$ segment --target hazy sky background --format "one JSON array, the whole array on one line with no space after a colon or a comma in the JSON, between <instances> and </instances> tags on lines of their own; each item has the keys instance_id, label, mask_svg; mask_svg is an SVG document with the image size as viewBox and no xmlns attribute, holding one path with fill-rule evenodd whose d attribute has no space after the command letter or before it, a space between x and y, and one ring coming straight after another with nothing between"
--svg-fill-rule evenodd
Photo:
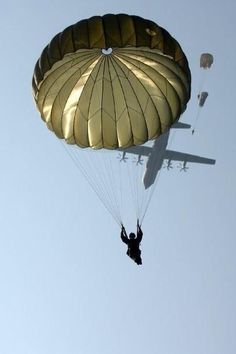
<instances>
[{"instance_id":1,"label":"hazy sky background","mask_svg":"<svg viewBox=\"0 0 236 354\"><path fill-rule=\"evenodd\" d=\"M1 5L1 62L0 223L0 353L7 354L112 354L144 354L236 354L235 326L236 322L236 257L236 213L236 151L235 134L236 126L235 107L236 97L235 82L236 76L235 1L192 0L142 1L121 0L116 3L111 1L56 1L10 1ZM31 79L35 63L44 47L56 33L81 19L108 13L122 13L135 14L152 20L168 30L181 44L188 58L192 74L192 99L180 121L192 124L197 110L197 92L200 75L199 57L202 52L211 52L216 58L205 85L209 95L194 136L187 129L176 132L171 149L216 159L216 166L192 164L187 173L180 173L177 168L170 171L162 170L153 199L143 224L144 236L142 244L143 266L139 267L128 259L119 238L119 229L67 155L55 137L45 126L35 108L31 93Z\"/></svg>"}]
</instances>

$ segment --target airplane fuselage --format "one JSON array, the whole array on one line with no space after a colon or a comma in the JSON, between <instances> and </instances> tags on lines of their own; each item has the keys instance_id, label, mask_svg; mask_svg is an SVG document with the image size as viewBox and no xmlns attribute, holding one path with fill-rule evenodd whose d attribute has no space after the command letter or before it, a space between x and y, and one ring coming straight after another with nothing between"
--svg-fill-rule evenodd
<instances>
[{"instance_id":1,"label":"airplane fuselage","mask_svg":"<svg viewBox=\"0 0 236 354\"><path fill-rule=\"evenodd\" d=\"M148 189L155 181L157 175L162 166L163 162L164 154L166 150L170 131L166 133L162 134L159 138L155 140L153 145L148 159L143 177L143 183L145 187L145 189Z\"/></svg>"},{"instance_id":2,"label":"airplane fuselage","mask_svg":"<svg viewBox=\"0 0 236 354\"><path fill-rule=\"evenodd\" d=\"M120 159L126 161L125 154L128 153L138 155L138 164L141 159L142 155L147 157L147 161L143 177L143 183L146 190L155 183L156 178L159 171L162 167L164 160L168 160L169 163L168 166L171 167L171 161L179 161L183 162L183 166L180 170L186 171L187 167L186 166L187 162L194 163L208 164L213 165L215 164L215 160L186 153L171 150L167 148L170 131L164 133L156 139L151 147L143 145L144 146L137 146L126 149L118 149L123 152L123 157ZM177 122L171 127L179 129L190 129L191 125L185 123Z\"/></svg>"}]
</instances>

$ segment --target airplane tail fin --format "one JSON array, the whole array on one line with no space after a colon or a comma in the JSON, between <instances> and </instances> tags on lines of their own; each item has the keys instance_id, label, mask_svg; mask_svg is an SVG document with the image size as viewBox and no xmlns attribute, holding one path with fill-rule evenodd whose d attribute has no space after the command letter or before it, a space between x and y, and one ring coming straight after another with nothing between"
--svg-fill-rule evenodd
<instances>
[{"instance_id":1,"label":"airplane tail fin","mask_svg":"<svg viewBox=\"0 0 236 354\"><path fill-rule=\"evenodd\" d=\"M191 125L185 123L179 122L174 123L171 127L171 128L184 129L190 129L191 127Z\"/></svg>"}]
</instances>

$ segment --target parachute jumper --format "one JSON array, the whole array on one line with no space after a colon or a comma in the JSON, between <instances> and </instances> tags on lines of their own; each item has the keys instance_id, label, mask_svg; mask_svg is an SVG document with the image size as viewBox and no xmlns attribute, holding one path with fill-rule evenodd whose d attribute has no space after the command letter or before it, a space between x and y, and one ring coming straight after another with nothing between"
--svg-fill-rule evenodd
<instances>
[{"instance_id":1,"label":"parachute jumper","mask_svg":"<svg viewBox=\"0 0 236 354\"><path fill-rule=\"evenodd\" d=\"M213 64L214 58L212 54L208 53L202 53L200 57L200 68L203 69L198 89L198 93L199 92L197 96L199 103L198 111L197 112L193 125L192 134L194 134L200 114L200 108L204 106L206 100L209 94L205 91L202 91L204 88L207 77L207 75L206 70L211 68L212 64Z\"/></svg>"},{"instance_id":2,"label":"parachute jumper","mask_svg":"<svg viewBox=\"0 0 236 354\"><path fill-rule=\"evenodd\" d=\"M141 145L153 139L157 139L160 135L168 130L184 111L190 97L191 81L191 75L186 57L177 41L164 29L153 22L137 16L107 14L103 16L96 16L86 19L68 27L63 31L55 36L43 51L35 67L32 84L34 98L39 111L48 128L67 143L82 148L105 151L110 150L112 161L117 161L111 151L120 148L124 149L133 146ZM122 223L116 206L111 210L106 199L108 184L113 190L112 181L105 183L105 193L102 192L93 175L87 168L91 164L86 161L82 168L85 178L92 180L91 184L108 209L120 224ZM95 169L100 180L101 168L100 163ZM76 159L76 165L82 164L83 158ZM106 178L110 172L106 166L105 171ZM142 221L142 214L136 216ZM114 199L114 189L110 199ZM136 188L140 188L141 180ZM114 173L117 175L117 166Z\"/></svg>"},{"instance_id":3,"label":"parachute jumper","mask_svg":"<svg viewBox=\"0 0 236 354\"><path fill-rule=\"evenodd\" d=\"M203 91L203 93L202 91L199 95L198 93L199 107L203 107L208 96L208 92Z\"/></svg>"}]
</instances>

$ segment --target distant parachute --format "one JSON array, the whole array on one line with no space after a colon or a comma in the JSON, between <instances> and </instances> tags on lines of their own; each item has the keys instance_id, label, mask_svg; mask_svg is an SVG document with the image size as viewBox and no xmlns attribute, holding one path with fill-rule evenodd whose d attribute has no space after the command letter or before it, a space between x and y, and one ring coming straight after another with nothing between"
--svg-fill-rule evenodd
<instances>
[{"instance_id":1,"label":"distant parachute","mask_svg":"<svg viewBox=\"0 0 236 354\"><path fill-rule=\"evenodd\" d=\"M191 83L191 76L187 59L178 42L164 29L153 22L137 16L107 14L103 16L96 16L82 20L75 24L68 27L63 31L55 36L43 51L35 66L32 84L34 98L39 111L48 128L54 132L58 138L62 139L71 145L82 148L91 152L89 148L108 152L101 156L109 156L108 150L122 149L142 144L156 138L169 129L184 111L190 97ZM103 193L97 184L96 177L101 178L101 164L96 165L98 153L92 163L86 162L81 169L100 198L112 214L121 222L117 209L112 182L118 173L116 169L109 181L104 184ZM111 188L110 203L116 204L111 207L105 198ZM106 178L111 172L110 164L104 168ZM86 157L80 157L76 162L79 167ZM96 168L94 173L87 169L89 165ZM137 217L141 218L141 214L147 206L144 206ZM117 162L116 158L112 155L113 161ZM122 195L126 197L127 191ZM118 195L122 194L119 190Z\"/></svg>"},{"instance_id":2,"label":"distant parachute","mask_svg":"<svg viewBox=\"0 0 236 354\"><path fill-rule=\"evenodd\" d=\"M201 92L202 93L198 94L199 104L200 107L204 107L202 106L204 105L206 100L208 96L208 92L203 92L205 91Z\"/></svg>"},{"instance_id":3,"label":"distant parachute","mask_svg":"<svg viewBox=\"0 0 236 354\"><path fill-rule=\"evenodd\" d=\"M208 53L203 53L202 55L201 53L200 62L200 67L204 69L206 69L210 68L213 63L213 61L214 59L212 54Z\"/></svg>"}]
</instances>

